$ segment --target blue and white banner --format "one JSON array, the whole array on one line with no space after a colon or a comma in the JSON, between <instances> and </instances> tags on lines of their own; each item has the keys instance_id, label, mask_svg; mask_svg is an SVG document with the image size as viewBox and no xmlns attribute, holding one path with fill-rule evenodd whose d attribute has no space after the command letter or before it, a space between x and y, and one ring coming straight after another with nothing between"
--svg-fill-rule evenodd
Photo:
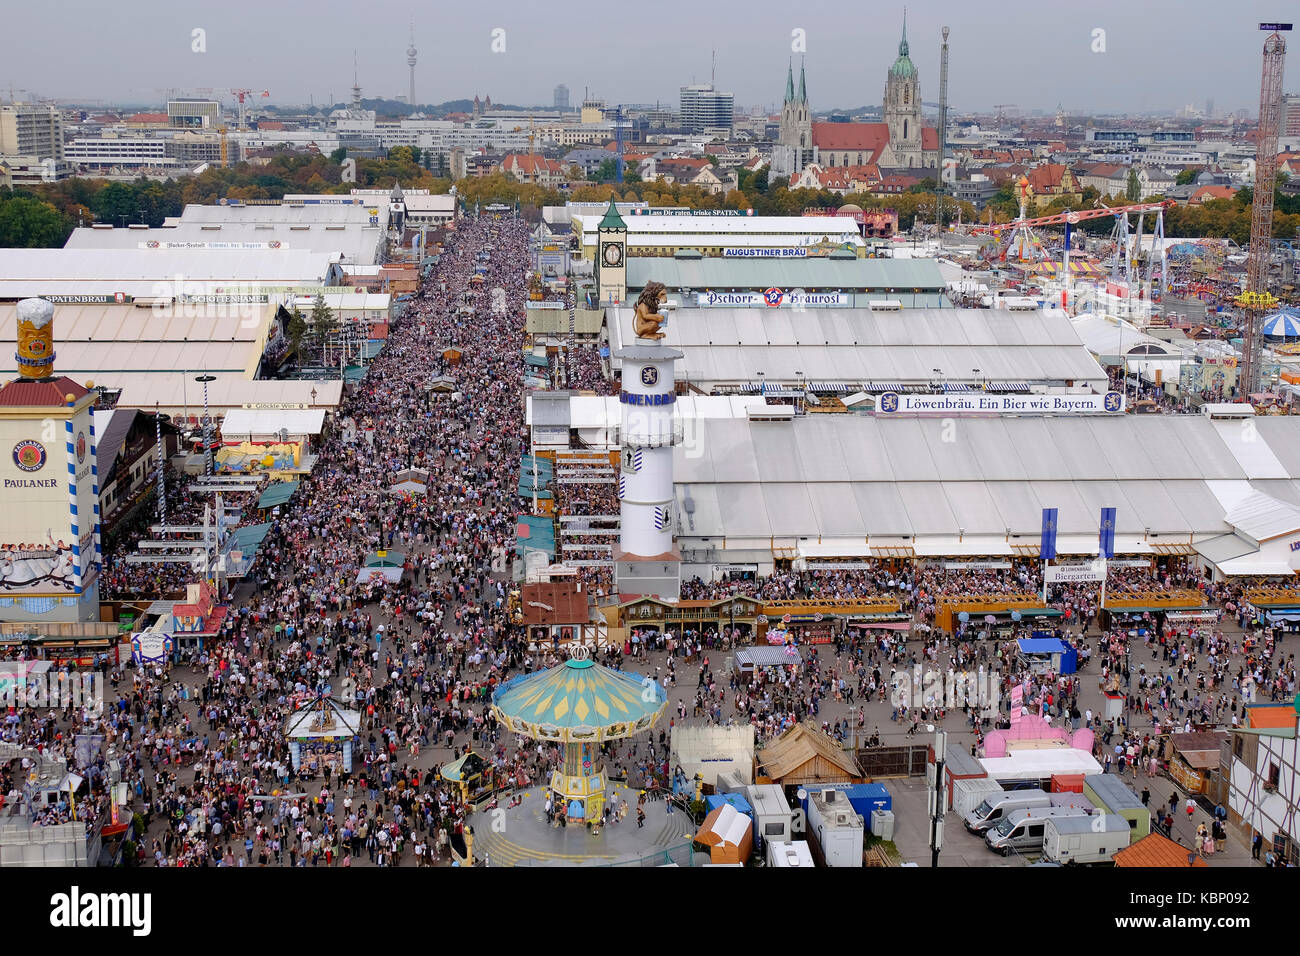
<instances>
[{"instance_id":1,"label":"blue and white banner","mask_svg":"<svg viewBox=\"0 0 1300 956\"><path fill-rule=\"evenodd\" d=\"M1116 508L1110 507L1101 509L1099 548L1101 556L1105 558L1114 558L1116 515Z\"/></svg>"},{"instance_id":2,"label":"blue and white banner","mask_svg":"<svg viewBox=\"0 0 1300 956\"><path fill-rule=\"evenodd\" d=\"M1045 560L1054 560L1057 556L1057 543L1058 509L1054 508L1044 508L1042 514L1042 527L1040 547L1040 559Z\"/></svg>"}]
</instances>

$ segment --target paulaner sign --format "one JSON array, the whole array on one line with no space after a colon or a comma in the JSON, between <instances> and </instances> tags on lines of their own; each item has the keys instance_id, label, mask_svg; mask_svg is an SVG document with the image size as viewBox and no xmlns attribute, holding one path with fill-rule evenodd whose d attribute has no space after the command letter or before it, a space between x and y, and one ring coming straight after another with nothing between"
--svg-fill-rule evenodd
<instances>
[{"instance_id":1,"label":"paulaner sign","mask_svg":"<svg viewBox=\"0 0 1300 956\"><path fill-rule=\"evenodd\" d=\"M1071 395L998 395L978 394L920 395L882 394L877 403L877 414L893 415L922 414L984 414L989 415L1012 414L1111 414L1124 412L1124 395L1113 391L1105 394Z\"/></svg>"}]
</instances>

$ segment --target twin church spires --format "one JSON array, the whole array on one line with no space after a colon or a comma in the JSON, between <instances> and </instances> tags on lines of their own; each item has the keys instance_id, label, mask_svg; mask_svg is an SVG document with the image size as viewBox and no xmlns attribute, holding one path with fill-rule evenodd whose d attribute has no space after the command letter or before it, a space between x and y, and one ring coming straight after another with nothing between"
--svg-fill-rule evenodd
<instances>
[{"instance_id":1,"label":"twin church spires","mask_svg":"<svg viewBox=\"0 0 1300 956\"><path fill-rule=\"evenodd\" d=\"M815 159L814 146L820 147L824 154L818 161L830 165L847 165L847 155L834 156L838 152L856 156L870 152L881 166L914 167L933 167L938 157L926 152L923 140L922 105L919 90L919 72L911 60L904 13L903 27L897 55L887 74L882 107L883 124L855 124L864 129L862 145L839 142L855 135L846 129L835 136L835 145L815 141L810 107L807 94L805 64L801 62L798 86L796 91L792 61L788 66L786 90L781 113L779 143L793 150L790 172L799 172ZM867 128L885 126L878 134L867 134ZM887 129L887 144L880 145ZM936 153L932 143L930 153Z\"/></svg>"}]
</instances>

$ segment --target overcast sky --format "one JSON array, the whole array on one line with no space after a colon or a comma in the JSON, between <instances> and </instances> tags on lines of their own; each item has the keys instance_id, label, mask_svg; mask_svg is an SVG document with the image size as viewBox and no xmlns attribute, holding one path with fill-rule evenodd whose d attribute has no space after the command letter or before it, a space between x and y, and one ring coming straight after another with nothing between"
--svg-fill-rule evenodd
<instances>
[{"instance_id":1,"label":"overcast sky","mask_svg":"<svg viewBox=\"0 0 1300 956\"><path fill-rule=\"evenodd\" d=\"M815 110L880 103L886 70L897 54L903 4L835 0L746 0L742 3L665 0L649 4L524 2L414 4L408 0L360 0L172 2L165 0L55 0L55 4L11 4L5 12L0 84L42 97L161 102L168 87L254 87L270 90L275 105L346 100L350 95L354 46L363 95L394 97L407 92L406 51L410 18L416 17L416 92L419 103L491 95L494 102L549 106L555 84L566 83L575 104L587 88L610 103L676 102L680 85L709 81L711 49L717 49L717 84L742 106L780 104L794 29L805 30L809 96ZM1258 107L1262 20L1300 19L1292 0L1095 0L1089 3L987 5L961 0L911 3L907 33L925 101L938 101L940 28L950 26L950 102L958 112L1014 103L1023 110L1122 111L1170 110L1212 99L1218 112ZM192 52L192 30L206 30L206 53ZM504 30L505 52L491 51L495 28Z\"/></svg>"}]
</instances>

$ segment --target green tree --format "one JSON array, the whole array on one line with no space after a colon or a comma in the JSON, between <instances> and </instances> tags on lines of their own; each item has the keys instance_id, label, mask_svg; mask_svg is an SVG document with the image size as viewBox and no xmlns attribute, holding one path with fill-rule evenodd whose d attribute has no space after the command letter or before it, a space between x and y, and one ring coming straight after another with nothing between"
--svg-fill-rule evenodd
<instances>
[{"instance_id":1,"label":"green tree","mask_svg":"<svg viewBox=\"0 0 1300 956\"><path fill-rule=\"evenodd\" d=\"M617 178L617 163L616 159L611 157L602 161L593 173L592 178L595 182L602 183L614 182Z\"/></svg>"},{"instance_id":2,"label":"green tree","mask_svg":"<svg viewBox=\"0 0 1300 956\"><path fill-rule=\"evenodd\" d=\"M1125 193L1126 198L1129 203L1138 203L1141 199L1141 186L1135 169L1130 168L1128 174Z\"/></svg>"},{"instance_id":3,"label":"green tree","mask_svg":"<svg viewBox=\"0 0 1300 956\"><path fill-rule=\"evenodd\" d=\"M338 327L338 323L332 309L326 304L322 295L318 295L314 301L311 316L311 328L316 339L323 345L328 335Z\"/></svg>"},{"instance_id":4,"label":"green tree","mask_svg":"<svg viewBox=\"0 0 1300 956\"><path fill-rule=\"evenodd\" d=\"M1199 174L1200 170L1195 168L1186 168L1179 172L1176 177L1175 184L1180 186L1193 184Z\"/></svg>"},{"instance_id":5,"label":"green tree","mask_svg":"<svg viewBox=\"0 0 1300 956\"><path fill-rule=\"evenodd\" d=\"M347 151L346 147L341 146L329 153L329 158L332 163L341 164L347 156Z\"/></svg>"},{"instance_id":6,"label":"green tree","mask_svg":"<svg viewBox=\"0 0 1300 956\"><path fill-rule=\"evenodd\" d=\"M51 204L37 198L19 196L0 202L0 247L19 248L60 248L67 240L73 224Z\"/></svg>"},{"instance_id":7,"label":"green tree","mask_svg":"<svg viewBox=\"0 0 1300 956\"><path fill-rule=\"evenodd\" d=\"M287 325L286 334L290 344L290 349L296 356L301 348L302 342L308 331L308 327L305 319L300 310L295 305Z\"/></svg>"}]
</instances>

